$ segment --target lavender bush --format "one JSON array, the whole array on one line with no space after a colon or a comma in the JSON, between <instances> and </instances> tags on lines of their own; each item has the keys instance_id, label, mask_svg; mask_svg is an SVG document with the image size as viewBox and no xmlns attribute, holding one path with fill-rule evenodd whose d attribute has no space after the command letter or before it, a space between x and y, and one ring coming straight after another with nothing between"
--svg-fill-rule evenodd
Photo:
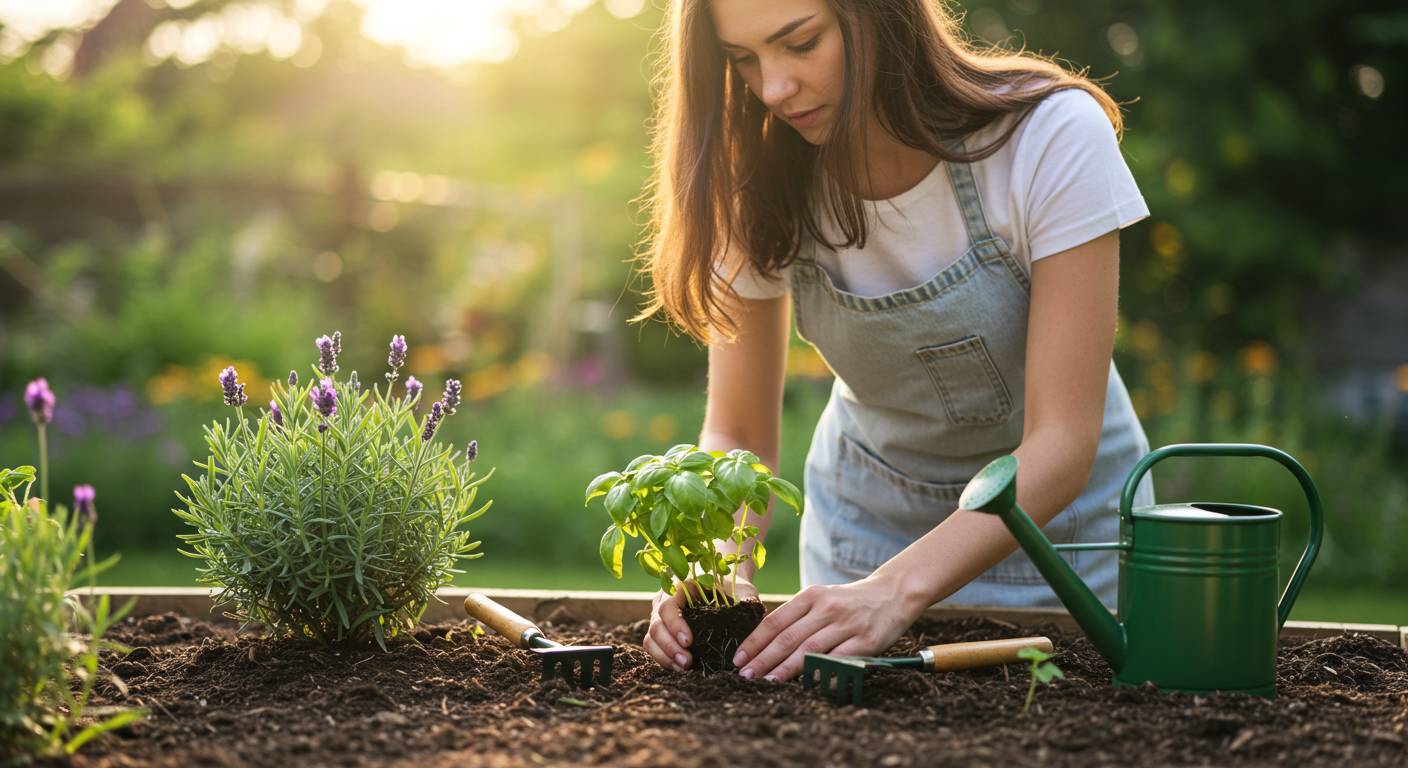
<instances>
[{"instance_id":1,"label":"lavender bush","mask_svg":"<svg viewBox=\"0 0 1408 768\"><path fill-rule=\"evenodd\" d=\"M199 581L218 588L238 619L265 624L275 633L331 641L374 639L379 645L417 622L437 589L459 573L458 562L481 556L464 526L488 509L490 501L474 508L478 488L493 472L477 479L466 452L434 441L440 421L454 409L444 400L432 404L423 418L416 414L421 392L419 381L410 393L396 393L395 376L366 390L355 382L355 371L345 383L336 379L342 334L317 339L318 361L308 382L299 387L295 373L274 386L268 410L246 415L246 395L233 367L220 374L220 385L237 417L205 428L208 458L194 464L204 472L197 478L184 477L190 493L177 495L186 508L172 511L195 531L179 536L189 547L182 552L203 562L197 569ZM388 362L397 374L407 354L405 339L394 337ZM447 382L445 395L458 404L459 382Z\"/></svg>"},{"instance_id":2,"label":"lavender bush","mask_svg":"<svg viewBox=\"0 0 1408 768\"><path fill-rule=\"evenodd\" d=\"M35 467L0 468L0 764L23 762L29 758L70 756L90 739L143 718L142 710L87 706L95 685L100 681L100 655L104 652L126 653L126 648L103 638L108 629L132 608L131 602L114 612L106 595L85 603L67 591L85 582L92 587L97 574L115 562L116 555L101 564L93 560L92 534L97 518L94 487L86 484L75 486L73 511L54 505L48 497L31 498L29 492L36 480ZM45 428L54 417L56 399L43 378L31 382L23 395L40 439L41 487L47 487L47 450L43 440ZM122 688L122 681L110 676L113 685Z\"/></svg>"}]
</instances>

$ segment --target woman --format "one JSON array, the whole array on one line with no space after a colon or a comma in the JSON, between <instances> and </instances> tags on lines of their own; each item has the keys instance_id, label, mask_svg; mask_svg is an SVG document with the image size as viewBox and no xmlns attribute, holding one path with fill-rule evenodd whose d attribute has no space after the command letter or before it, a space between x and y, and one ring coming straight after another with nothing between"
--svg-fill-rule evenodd
<instances>
[{"instance_id":1,"label":"woman","mask_svg":"<svg viewBox=\"0 0 1408 768\"><path fill-rule=\"evenodd\" d=\"M802 534L802 593L766 617L733 659L743 676L784 680L800 673L803 653L871 654L883 651L934 602L1054 607L1056 599L997 518L955 509L965 482L992 458L1011 452L1020 460L1019 502L1055 542L1109 541L1118 537L1117 498L1124 476L1148 445L1112 359L1118 284L1118 230L1149 215L1118 148L1119 108L1098 86L1041 58L973 50L938 0L675 0L669 24L671 48L656 126L656 170L649 261L653 300L643 316L661 312L710 347L707 411L700 444L707 449L747 448L777 466L785 356L793 309L799 334L821 353L837 379L807 456ZM688 668L690 638L677 595L658 597L644 648L664 666ZM1108 605L1117 584L1113 551L1066 553L1075 568ZM1136 501L1153 503L1147 480ZM740 581L740 596L757 593Z\"/></svg>"}]
</instances>

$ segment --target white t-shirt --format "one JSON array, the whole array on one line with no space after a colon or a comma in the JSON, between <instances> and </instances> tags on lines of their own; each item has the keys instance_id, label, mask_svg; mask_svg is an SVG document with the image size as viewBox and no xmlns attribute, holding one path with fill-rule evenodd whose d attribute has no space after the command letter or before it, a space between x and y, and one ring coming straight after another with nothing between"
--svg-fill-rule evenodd
<instances>
[{"instance_id":1,"label":"white t-shirt","mask_svg":"<svg viewBox=\"0 0 1408 768\"><path fill-rule=\"evenodd\" d=\"M1007 243L1019 261L1030 271L1030 264L1146 218L1150 213L1122 156L1112 125L1093 96L1077 88L1055 92L1038 104L999 151L971 166L991 230ZM916 186L891 199L866 203L868 240L865 248L817 249L817 259L841 289L868 298L921 285L961 257L971 245L945 165L942 161ZM732 284L743 298L776 298L789 291L787 269L776 282L763 279L747 264ZM965 139L968 151L987 146L1014 117L1007 117ZM831 243L843 240L830 216L821 216L820 227Z\"/></svg>"}]
</instances>

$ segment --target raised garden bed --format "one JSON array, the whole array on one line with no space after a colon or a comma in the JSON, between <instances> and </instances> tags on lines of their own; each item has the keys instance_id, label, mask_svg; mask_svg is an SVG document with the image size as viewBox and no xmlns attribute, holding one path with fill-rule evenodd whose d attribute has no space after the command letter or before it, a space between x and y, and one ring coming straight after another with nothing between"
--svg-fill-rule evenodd
<instances>
[{"instance_id":1,"label":"raised garden bed","mask_svg":"<svg viewBox=\"0 0 1408 768\"><path fill-rule=\"evenodd\" d=\"M1403 765L1408 762L1408 664L1399 627L1290 624L1281 642L1277 700L1232 696L1198 697L1110 687L1108 666L1061 613L966 609L932 611L893 650L906 653L926 644L1044 633L1053 638L1066 679L1038 689L1031 713L1020 714L1029 679L1020 667L933 675L893 671L867 676L867 706L836 708L798 684L745 681L733 674L677 674L659 669L640 649L649 597L635 594L498 591L490 593L566 642L617 644L614 685L586 692L539 680L540 662L493 635L478 636L455 614L465 590L444 590L447 605L428 615L429 624L389 651L265 639L209 617L209 598L200 590L143 591L137 616L116 628L112 637L137 649L113 666L130 688L125 700L106 686L100 703L141 704L152 712L148 720L88 745L74 760L75 765L684 765L902 765L1297 764Z\"/></svg>"}]
</instances>

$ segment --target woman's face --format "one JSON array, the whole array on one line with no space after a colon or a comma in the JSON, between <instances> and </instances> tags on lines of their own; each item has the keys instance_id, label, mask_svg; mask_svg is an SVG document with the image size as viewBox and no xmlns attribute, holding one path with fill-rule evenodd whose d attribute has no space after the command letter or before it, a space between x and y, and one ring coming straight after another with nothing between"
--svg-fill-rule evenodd
<instances>
[{"instance_id":1,"label":"woman's face","mask_svg":"<svg viewBox=\"0 0 1408 768\"><path fill-rule=\"evenodd\" d=\"M721 47L752 93L773 113L790 125L812 144L822 144L828 134L844 89L845 54L838 19L824 0L712 0L710 10Z\"/></svg>"}]
</instances>

